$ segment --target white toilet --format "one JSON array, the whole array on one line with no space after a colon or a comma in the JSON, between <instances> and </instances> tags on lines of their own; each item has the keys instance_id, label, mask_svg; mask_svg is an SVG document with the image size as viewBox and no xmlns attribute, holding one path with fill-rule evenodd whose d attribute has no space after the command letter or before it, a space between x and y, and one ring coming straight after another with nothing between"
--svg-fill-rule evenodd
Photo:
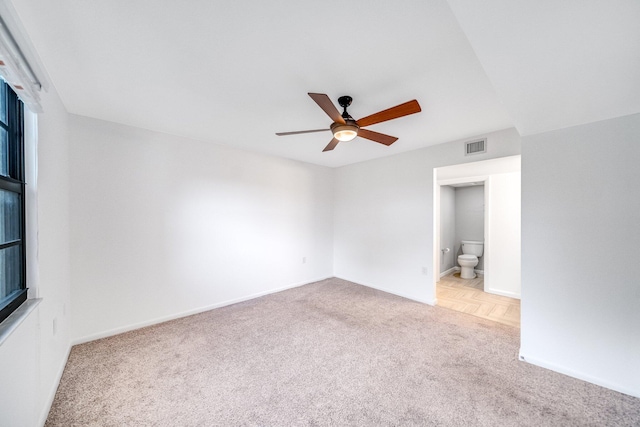
<instances>
[{"instance_id":1,"label":"white toilet","mask_svg":"<svg viewBox=\"0 0 640 427\"><path fill-rule=\"evenodd\" d=\"M461 246L463 254L458 256L458 263L461 267L460 277L464 279L472 279L476 277L474 270L474 268L478 263L478 259L483 253L483 242L479 241L467 241L463 240Z\"/></svg>"}]
</instances>

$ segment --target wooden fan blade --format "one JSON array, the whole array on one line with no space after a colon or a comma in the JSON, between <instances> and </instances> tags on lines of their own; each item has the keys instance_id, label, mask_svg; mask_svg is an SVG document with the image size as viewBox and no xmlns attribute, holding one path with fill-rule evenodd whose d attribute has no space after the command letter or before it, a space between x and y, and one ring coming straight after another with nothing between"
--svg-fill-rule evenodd
<instances>
[{"instance_id":1,"label":"wooden fan blade","mask_svg":"<svg viewBox=\"0 0 640 427\"><path fill-rule=\"evenodd\" d=\"M311 93L307 93L325 112L333 121L338 123L345 124L345 121L329 97L325 94Z\"/></svg>"},{"instance_id":2,"label":"wooden fan blade","mask_svg":"<svg viewBox=\"0 0 640 427\"><path fill-rule=\"evenodd\" d=\"M291 132L282 132L276 133L276 135L281 136L291 135L298 134L310 133L327 131L331 130L329 129L317 129L315 130L293 131Z\"/></svg>"},{"instance_id":3,"label":"wooden fan blade","mask_svg":"<svg viewBox=\"0 0 640 427\"><path fill-rule=\"evenodd\" d=\"M360 127L364 127L412 114L420 112L421 108L417 100L413 100L379 112L363 118L357 121L357 123Z\"/></svg>"},{"instance_id":4,"label":"wooden fan blade","mask_svg":"<svg viewBox=\"0 0 640 427\"><path fill-rule=\"evenodd\" d=\"M334 149L340 141L335 138L333 138L329 144L323 149L323 152L329 151Z\"/></svg>"},{"instance_id":5,"label":"wooden fan blade","mask_svg":"<svg viewBox=\"0 0 640 427\"><path fill-rule=\"evenodd\" d=\"M358 129L358 136L380 143L388 146L398 140L398 138L366 129Z\"/></svg>"}]
</instances>

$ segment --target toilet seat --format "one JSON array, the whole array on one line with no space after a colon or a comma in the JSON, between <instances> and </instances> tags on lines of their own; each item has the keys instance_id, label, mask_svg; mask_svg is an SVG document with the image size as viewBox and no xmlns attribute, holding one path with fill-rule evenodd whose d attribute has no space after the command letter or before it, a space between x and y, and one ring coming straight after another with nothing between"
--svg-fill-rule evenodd
<instances>
[{"instance_id":1,"label":"toilet seat","mask_svg":"<svg viewBox=\"0 0 640 427\"><path fill-rule=\"evenodd\" d=\"M467 261L476 261L478 260L477 256L469 254L461 254L463 255L459 255L458 260Z\"/></svg>"}]
</instances>

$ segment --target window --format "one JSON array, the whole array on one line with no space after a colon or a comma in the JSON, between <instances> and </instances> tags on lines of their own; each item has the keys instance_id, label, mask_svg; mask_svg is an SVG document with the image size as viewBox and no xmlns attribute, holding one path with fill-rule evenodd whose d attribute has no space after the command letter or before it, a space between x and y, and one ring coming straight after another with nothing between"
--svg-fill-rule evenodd
<instances>
[{"instance_id":1,"label":"window","mask_svg":"<svg viewBox=\"0 0 640 427\"><path fill-rule=\"evenodd\" d=\"M2 80L0 80L0 322L5 319L27 299L26 280L25 223L25 208L24 197L25 191L23 149L23 105L11 88Z\"/></svg>"}]
</instances>

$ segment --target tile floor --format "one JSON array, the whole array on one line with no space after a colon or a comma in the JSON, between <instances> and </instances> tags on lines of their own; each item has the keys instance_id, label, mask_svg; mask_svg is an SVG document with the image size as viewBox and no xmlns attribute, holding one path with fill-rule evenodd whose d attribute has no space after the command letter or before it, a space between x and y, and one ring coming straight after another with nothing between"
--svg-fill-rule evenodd
<instances>
[{"instance_id":1,"label":"tile floor","mask_svg":"<svg viewBox=\"0 0 640 427\"><path fill-rule=\"evenodd\" d=\"M446 276L441 278L436 287L436 294L439 306L444 307L519 328L520 326L520 300L498 295L487 293L483 291L484 282L482 276L472 279L461 279L458 272Z\"/></svg>"}]
</instances>

